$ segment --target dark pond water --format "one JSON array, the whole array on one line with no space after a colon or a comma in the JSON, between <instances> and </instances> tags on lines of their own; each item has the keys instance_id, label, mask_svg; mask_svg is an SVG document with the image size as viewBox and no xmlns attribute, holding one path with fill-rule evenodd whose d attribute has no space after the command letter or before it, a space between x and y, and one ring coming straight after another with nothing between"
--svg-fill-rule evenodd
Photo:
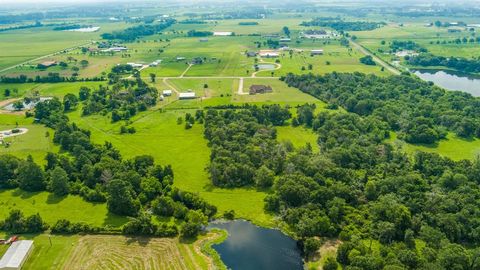
<instances>
[{"instance_id":1,"label":"dark pond water","mask_svg":"<svg viewBox=\"0 0 480 270\"><path fill-rule=\"evenodd\" d=\"M209 225L209 228L217 228L227 230L229 235L225 241L217 245L212 246L219 254L222 260L229 269L238 270L298 270L303 270L303 264L301 255L295 241L278 230L267 229L256 226L249 222L241 220L236 220L223 223L214 223Z\"/></svg>"},{"instance_id":2,"label":"dark pond water","mask_svg":"<svg viewBox=\"0 0 480 270\"><path fill-rule=\"evenodd\" d=\"M414 73L422 79L426 81L431 81L437 85L444 88L448 90L456 90L465 92L469 93L474 96L480 96L480 76L477 76L465 73L453 71L443 70L413 70Z\"/></svg>"}]
</instances>

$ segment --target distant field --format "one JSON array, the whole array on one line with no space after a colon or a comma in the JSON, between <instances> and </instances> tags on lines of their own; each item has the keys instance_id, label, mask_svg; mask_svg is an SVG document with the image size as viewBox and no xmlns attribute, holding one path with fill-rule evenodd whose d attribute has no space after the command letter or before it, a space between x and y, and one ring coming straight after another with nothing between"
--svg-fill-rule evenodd
<instances>
[{"instance_id":1,"label":"distant field","mask_svg":"<svg viewBox=\"0 0 480 270\"><path fill-rule=\"evenodd\" d=\"M355 32L355 34L358 38L358 42L377 54L378 55L388 60L392 57L389 55L383 55L377 51L381 49L385 51L388 50L389 42L395 40L404 41L411 40L428 49L432 54L446 56L467 57L465 58L477 57L480 52L480 46L476 43L457 44L453 43L441 44L444 41L452 41L458 38L462 39L464 37L471 38L471 33L464 30L458 33L448 33L447 28L427 27L420 23L411 23L400 27L398 24L393 24L371 31ZM385 45L380 44L382 40L386 41ZM440 44L436 44L439 40Z\"/></svg>"},{"instance_id":2,"label":"distant field","mask_svg":"<svg viewBox=\"0 0 480 270\"><path fill-rule=\"evenodd\" d=\"M115 29L120 29L127 26L123 23L116 23L114 24L108 23L97 24L102 28L99 32L89 33L85 33L58 31L53 31L51 27L46 27L7 31L0 34L0 70L38 57L50 54L72 47L88 43L93 40L98 40L101 33Z\"/></svg>"}]
</instances>

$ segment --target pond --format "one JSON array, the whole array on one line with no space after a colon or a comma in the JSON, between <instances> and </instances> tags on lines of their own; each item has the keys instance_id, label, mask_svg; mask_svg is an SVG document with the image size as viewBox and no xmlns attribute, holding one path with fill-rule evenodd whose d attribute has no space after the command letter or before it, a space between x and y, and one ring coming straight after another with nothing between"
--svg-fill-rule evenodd
<instances>
[{"instance_id":1,"label":"pond","mask_svg":"<svg viewBox=\"0 0 480 270\"><path fill-rule=\"evenodd\" d=\"M259 70L274 70L276 66L273 64L257 64L256 67L258 67ZM252 67L255 68L255 67L256 66Z\"/></svg>"},{"instance_id":2,"label":"pond","mask_svg":"<svg viewBox=\"0 0 480 270\"><path fill-rule=\"evenodd\" d=\"M456 90L466 92L476 97L480 96L480 76L478 76L460 72L445 70L412 70L417 76L426 81L431 81L437 85L444 88L448 90Z\"/></svg>"},{"instance_id":3,"label":"pond","mask_svg":"<svg viewBox=\"0 0 480 270\"><path fill-rule=\"evenodd\" d=\"M40 97L38 101L33 101L26 103L28 102L23 101L23 106L22 110L28 110L32 109L40 102L41 102L53 99L50 97ZM14 102L5 106L3 109L10 111L14 111L16 110L14 106L15 103Z\"/></svg>"},{"instance_id":4,"label":"pond","mask_svg":"<svg viewBox=\"0 0 480 270\"><path fill-rule=\"evenodd\" d=\"M227 230L229 237L223 242L212 247L219 253L222 260L229 269L237 270L250 269L263 270L261 269L290 270L303 270L303 263L300 251L295 240L287 236L278 230L269 229L258 227L247 221L241 220L234 220L236 221L220 222L211 223L208 228L217 228Z\"/></svg>"}]
</instances>

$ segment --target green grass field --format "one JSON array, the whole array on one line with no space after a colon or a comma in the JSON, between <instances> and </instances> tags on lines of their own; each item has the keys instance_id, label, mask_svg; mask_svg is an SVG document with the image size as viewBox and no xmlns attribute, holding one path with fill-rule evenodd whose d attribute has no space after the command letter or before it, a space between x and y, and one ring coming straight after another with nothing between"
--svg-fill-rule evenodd
<instances>
[{"instance_id":1,"label":"green grass field","mask_svg":"<svg viewBox=\"0 0 480 270\"><path fill-rule=\"evenodd\" d=\"M0 190L0 219L4 219L8 215L11 210L17 209L22 211L25 215L29 215L38 213L48 224L53 225L58 219L65 219L77 222L84 222L96 226L102 226L109 225L117 228L128 220L124 217L120 217L109 213L105 204L91 203L87 202L78 196L71 195L63 197L59 197L47 192L27 192L16 189L14 190Z\"/></svg>"},{"instance_id":2,"label":"green grass field","mask_svg":"<svg viewBox=\"0 0 480 270\"><path fill-rule=\"evenodd\" d=\"M408 153L412 154L418 151L437 153L443 156L449 157L454 160L459 160L466 159L471 160L480 156L480 139L476 138L472 139L466 139L460 138L455 135L451 133L448 134L446 139L442 140L435 144L430 145L420 144L410 144L400 140L396 139L396 134L392 132L389 141L397 144L402 147Z\"/></svg>"}]
</instances>

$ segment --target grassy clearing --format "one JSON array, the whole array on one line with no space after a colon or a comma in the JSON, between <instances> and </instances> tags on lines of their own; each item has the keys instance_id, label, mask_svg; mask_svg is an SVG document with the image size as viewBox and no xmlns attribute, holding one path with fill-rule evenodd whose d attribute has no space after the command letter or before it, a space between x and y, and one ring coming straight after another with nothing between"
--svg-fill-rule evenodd
<instances>
[{"instance_id":1,"label":"grassy clearing","mask_svg":"<svg viewBox=\"0 0 480 270\"><path fill-rule=\"evenodd\" d=\"M277 141L288 141L292 142L293 146L297 148L304 147L308 142L312 146L313 151L318 151L319 149L317 142L318 135L313 132L312 130L301 127L281 126L283 127L276 127L277 131Z\"/></svg>"},{"instance_id":2,"label":"grassy clearing","mask_svg":"<svg viewBox=\"0 0 480 270\"><path fill-rule=\"evenodd\" d=\"M17 189L12 190L0 190L0 220L8 216L9 212L15 209L21 210L25 215L29 215L39 213L46 223L51 225L60 219L66 219L75 222L84 222L96 226L102 226L109 225L115 227L122 225L128 220L124 217L120 217L109 213L105 204L96 204L87 202L78 196L69 195L64 197L59 197L47 192L27 192Z\"/></svg>"},{"instance_id":3,"label":"grassy clearing","mask_svg":"<svg viewBox=\"0 0 480 270\"><path fill-rule=\"evenodd\" d=\"M472 139L468 139L460 138L455 135L451 133L448 134L446 139L442 140L435 144L427 145L423 144L410 144L405 142L401 140L398 140L395 133L392 133L391 138L388 140L399 145L408 153L412 154L418 151L437 153L443 156L449 157L454 160L459 160L466 159L471 160L475 158L480 155L480 139L476 138Z\"/></svg>"}]
</instances>

